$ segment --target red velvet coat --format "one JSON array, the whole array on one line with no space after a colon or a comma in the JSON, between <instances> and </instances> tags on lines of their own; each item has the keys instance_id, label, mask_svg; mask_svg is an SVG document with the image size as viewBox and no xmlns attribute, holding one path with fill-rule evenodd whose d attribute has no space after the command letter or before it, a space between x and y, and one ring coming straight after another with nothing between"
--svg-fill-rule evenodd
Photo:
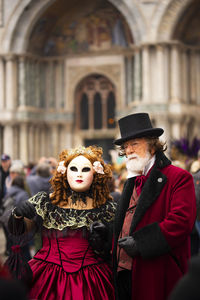
<instances>
[{"instance_id":1,"label":"red velvet coat","mask_svg":"<svg viewBox=\"0 0 200 300\"><path fill-rule=\"evenodd\" d=\"M196 205L193 179L190 173L180 168L171 165L169 160L161 153L156 154L156 161L142 190L132 222L129 234L134 237L141 255L133 259L132 274L132 300L166 300L171 291L176 283L187 270L187 264L190 257L190 236L196 217ZM117 261L116 254L117 242L123 223L125 215L134 186L134 178L129 178L125 185L116 215L114 227L114 245L113 252L114 274L116 279Z\"/></svg>"}]
</instances>

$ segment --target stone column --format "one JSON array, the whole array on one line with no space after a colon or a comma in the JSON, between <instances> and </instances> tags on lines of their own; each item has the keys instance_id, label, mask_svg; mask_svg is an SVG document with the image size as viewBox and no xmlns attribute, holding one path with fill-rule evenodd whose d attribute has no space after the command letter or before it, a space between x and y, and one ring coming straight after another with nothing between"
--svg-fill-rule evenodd
<instances>
[{"instance_id":1,"label":"stone column","mask_svg":"<svg viewBox=\"0 0 200 300\"><path fill-rule=\"evenodd\" d=\"M47 91L48 93L46 86L46 66L47 62L41 61L38 62L39 78L38 87L39 103L39 107L44 108L48 107L47 106Z\"/></svg>"},{"instance_id":2,"label":"stone column","mask_svg":"<svg viewBox=\"0 0 200 300\"><path fill-rule=\"evenodd\" d=\"M31 58L29 60L28 72L29 74L28 79L29 77L28 87L29 85L28 96L29 106L36 107L37 103L36 105L35 96L35 82L34 65L34 60L35 59Z\"/></svg>"},{"instance_id":3,"label":"stone column","mask_svg":"<svg viewBox=\"0 0 200 300\"><path fill-rule=\"evenodd\" d=\"M0 109L4 109L5 107L5 76L4 61L2 57L0 59Z\"/></svg>"},{"instance_id":4,"label":"stone column","mask_svg":"<svg viewBox=\"0 0 200 300\"><path fill-rule=\"evenodd\" d=\"M196 61L195 52L196 51L192 50L190 52L190 82L191 91L190 89L190 98L192 103L194 104L196 100Z\"/></svg>"},{"instance_id":5,"label":"stone column","mask_svg":"<svg viewBox=\"0 0 200 300\"><path fill-rule=\"evenodd\" d=\"M196 56L196 66L197 70L196 75L196 81L197 95L196 104L199 105L200 103L200 83L199 85L200 79L200 70L199 72L200 68L200 51L197 51Z\"/></svg>"},{"instance_id":6,"label":"stone column","mask_svg":"<svg viewBox=\"0 0 200 300\"><path fill-rule=\"evenodd\" d=\"M172 45L171 50L171 64L170 68L171 72L171 101L174 102L180 102L181 96L181 92L180 77L181 73L180 64L180 58L179 47L176 45Z\"/></svg>"},{"instance_id":7,"label":"stone column","mask_svg":"<svg viewBox=\"0 0 200 300\"><path fill-rule=\"evenodd\" d=\"M170 134L170 124L168 116L166 113L167 112L162 112L164 113L160 113L157 115L156 122L156 127L162 128L164 129L164 133L160 136L161 141L167 142L168 146L169 146L168 142L169 142L171 137Z\"/></svg>"},{"instance_id":8,"label":"stone column","mask_svg":"<svg viewBox=\"0 0 200 300\"><path fill-rule=\"evenodd\" d=\"M10 124L5 124L4 128L3 139L3 152L10 155L13 160L14 154L14 135L13 126Z\"/></svg>"},{"instance_id":9,"label":"stone column","mask_svg":"<svg viewBox=\"0 0 200 300\"><path fill-rule=\"evenodd\" d=\"M63 149L72 148L73 146L74 130L73 131L71 123L66 123L68 124L64 124L60 125L59 130L60 131L59 138L59 147L58 152L56 157L58 157L58 155Z\"/></svg>"},{"instance_id":10,"label":"stone column","mask_svg":"<svg viewBox=\"0 0 200 300\"><path fill-rule=\"evenodd\" d=\"M39 123L35 128L35 148L34 146L35 150L35 157L37 161L38 161L41 155L40 154L40 130Z\"/></svg>"},{"instance_id":11,"label":"stone column","mask_svg":"<svg viewBox=\"0 0 200 300\"><path fill-rule=\"evenodd\" d=\"M134 97L133 95L134 100L140 100L141 98L141 84L142 86L141 77L142 74L141 69L141 62L140 51L138 50L137 49L134 55L134 64L133 69L134 67L133 74L133 81L134 79L133 86L133 91Z\"/></svg>"},{"instance_id":12,"label":"stone column","mask_svg":"<svg viewBox=\"0 0 200 300\"><path fill-rule=\"evenodd\" d=\"M157 62L155 72L157 78L156 79L156 83L155 87L156 89L154 92L155 98L158 103L165 103L167 102L166 83L167 76L166 72L168 72L165 67L165 59L164 46L158 45L157 44L156 50Z\"/></svg>"},{"instance_id":13,"label":"stone column","mask_svg":"<svg viewBox=\"0 0 200 300\"><path fill-rule=\"evenodd\" d=\"M0 151L2 154L3 150L3 130L4 128L1 124L0 127Z\"/></svg>"},{"instance_id":14,"label":"stone column","mask_svg":"<svg viewBox=\"0 0 200 300\"><path fill-rule=\"evenodd\" d=\"M64 139L63 140L63 144L64 148L72 148L73 146L73 138L74 130L72 129L72 125L71 123L67 123L63 128L63 135Z\"/></svg>"},{"instance_id":15,"label":"stone column","mask_svg":"<svg viewBox=\"0 0 200 300\"><path fill-rule=\"evenodd\" d=\"M20 127L19 123L15 123L13 127L13 150L14 156L13 158L21 159L20 152ZM23 158L22 159L23 161Z\"/></svg>"},{"instance_id":16,"label":"stone column","mask_svg":"<svg viewBox=\"0 0 200 300\"><path fill-rule=\"evenodd\" d=\"M54 157L57 157L59 150L59 133L58 126L56 123L51 125L51 153L50 155Z\"/></svg>"},{"instance_id":17,"label":"stone column","mask_svg":"<svg viewBox=\"0 0 200 300\"><path fill-rule=\"evenodd\" d=\"M45 125L43 125L42 127L41 125L40 136L40 142L41 140L40 149L40 155L43 156L47 156L48 141L47 137L48 138Z\"/></svg>"},{"instance_id":18,"label":"stone column","mask_svg":"<svg viewBox=\"0 0 200 300\"><path fill-rule=\"evenodd\" d=\"M34 80L35 84L34 86L35 88L35 92L34 90L35 97L36 107L41 107L40 94L40 83L41 79L40 68L38 60L35 60L34 63L34 72L35 76Z\"/></svg>"},{"instance_id":19,"label":"stone column","mask_svg":"<svg viewBox=\"0 0 200 300\"><path fill-rule=\"evenodd\" d=\"M26 82L25 65L25 58L20 56L18 66L19 67L19 71L18 86L19 104L19 106L23 106L22 107L26 106Z\"/></svg>"},{"instance_id":20,"label":"stone column","mask_svg":"<svg viewBox=\"0 0 200 300\"><path fill-rule=\"evenodd\" d=\"M62 96L63 98L62 91L63 88L62 83L62 74L61 70L62 66L61 67L60 61L56 61L55 64L55 108L57 109L61 109L62 107Z\"/></svg>"},{"instance_id":21,"label":"stone column","mask_svg":"<svg viewBox=\"0 0 200 300\"><path fill-rule=\"evenodd\" d=\"M46 92L47 96L48 108L53 108L55 104L55 100L54 98L55 92L55 88L54 67L54 61L48 61L47 65L46 80Z\"/></svg>"},{"instance_id":22,"label":"stone column","mask_svg":"<svg viewBox=\"0 0 200 300\"><path fill-rule=\"evenodd\" d=\"M180 139L181 135L181 130L180 121L175 119L174 119L171 124L171 138L175 140L178 139Z\"/></svg>"},{"instance_id":23,"label":"stone column","mask_svg":"<svg viewBox=\"0 0 200 300\"><path fill-rule=\"evenodd\" d=\"M132 70L133 72L132 67L132 63L133 57L131 56L127 56L125 59L126 76L125 79L126 83L125 81L126 91L126 102L127 104L131 103L133 99L132 98L132 92L133 92L132 88L133 84L132 79L133 77Z\"/></svg>"},{"instance_id":24,"label":"stone column","mask_svg":"<svg viewBox=\"0 0 200 300\"><path fill-rule=\"evenodd\" d=\"M28 151L29 153L28 144L28 128L26 123L21 123L20 126L20 157L24 164L27 164L29 161L29 155Z\"/></svg>"},{"instance_id":25,"label":"stone column","mask_svg":"<svg viewBox=\"0 0 200 300\"><path fill-rule=\"evenodd\" d=\"M34 130L34 126L32 123L29 127L28 132L28 144L29 154L28 152L29 156L29 161L34 163L36 162L35 155L35 145Z\"/></svg>"},{"instance_id":26,"label":"stone column","mask_svg":"<svg viewBox=\"0 0 200 300\"><path fill-rule=\"evenodd\" d=\"M183 102L188 103L189 98L188 95L189 95L188 92L189 74L188 61L187 51L186 49L182 49L181 58L182 71L181 74L181 80L182 96Z\"/></svg>"},{"instance_id":27,"label":"stone column","mask_svg":"<svg viewBox=\"0 0 200 300\"><path fill-rule=\"evenodd\" d=\"M6 87L5 91L6 95L6 108L9 110L13 110L16 106L16 67L13 56L7 56L6 59L6 75L5 79Z\"/></svg>"},{"instance_id":28,"label":"stone column","mask_svg":"<svg viewBox=\"0 0 200 300\"><path fill-rule=\"evenodd\" d=\"M102 93L101 92L102 100L102 129L106 129L107 127L108 112L107 109L107 101L108 93L107 91Z\"/></svg>"},{"instance_id":29,"label":"stone column","mask_svg":"<svg viewBox=\"0 0 200 300\"><path fill-rule=\"evenodd\" d=\"M149 48L148 46L144 46L142 50L142 93L143 97L142 98L143 102L149 102L149 101L151 98L150 78L150 57Z\"/></svg>"}]
</instances>

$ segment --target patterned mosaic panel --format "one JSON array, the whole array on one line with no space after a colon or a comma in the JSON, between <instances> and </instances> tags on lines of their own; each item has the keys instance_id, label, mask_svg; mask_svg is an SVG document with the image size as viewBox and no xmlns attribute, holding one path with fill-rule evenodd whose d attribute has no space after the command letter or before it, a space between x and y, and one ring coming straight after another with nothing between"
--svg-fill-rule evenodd
<instances>
[{"instance_id":1,"label":"patterned mosaic panel","mask_svg":"<svg viewBox=\"0 0 200 300\"><path fill-rule=\"evenodd\" d=\"M113 7L110 3L104 0L99 0L95 1L89 0L77 1L79 0L69 1L65 1L56 1L38 20L34 27L30 37L29 47L28 51L33 53L47 56L72 54L88 52L105 51L115 48L125 48L129 47L134 43L128 26L124 18L117 9Z\"/></svg>"}]
</instances>

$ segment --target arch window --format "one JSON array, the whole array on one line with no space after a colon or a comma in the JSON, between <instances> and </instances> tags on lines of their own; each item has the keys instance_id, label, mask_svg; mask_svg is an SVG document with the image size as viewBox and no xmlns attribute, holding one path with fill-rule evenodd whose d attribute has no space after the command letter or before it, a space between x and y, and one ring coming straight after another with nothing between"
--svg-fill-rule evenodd
<instances>
[{"instance_id":1,"label":"arch window","mask_svg":"<svg viewBox=\"0 0 200 300\"><path fill-rule=\"evenodd\" d=\"M82 130L91 130L112 129L116 127L115 118L115 88L113 84L105 77L101 75L95 74L82 80L77 89L75 99L76 97L76 128Z\"/></svg>"},{"instance_id":2,"label":"arch window","mask_svg":"<svg viewBox=\"0 0 200 300\"><path fill-rule=\"evenodd\" d=\"M80 121L81 119L80 129L88 129L89 127L88 109L88 98L86 94L84 93L83 93L80 103Z\"/></svg>"},{"instance_id":3,"label":"arch window","mask_svg":"<svg viewBox=\"0 0 200 300\"><path fill-rule=\"evenodd\" d=\"M102 127L102 101L100 93L96 93L94 96L94 129L101 129Z\"/></svg>"},{"instance_id":4,"label":"arch window","mask_svg":"<svg viewBox=\"0 0 200 300\"><path fill-rule=\"evenodd\" d=\"M113 92L110 92L107 99L107 127L110 128L115 128L115 96Z\"/></svg>"}]
</instances>

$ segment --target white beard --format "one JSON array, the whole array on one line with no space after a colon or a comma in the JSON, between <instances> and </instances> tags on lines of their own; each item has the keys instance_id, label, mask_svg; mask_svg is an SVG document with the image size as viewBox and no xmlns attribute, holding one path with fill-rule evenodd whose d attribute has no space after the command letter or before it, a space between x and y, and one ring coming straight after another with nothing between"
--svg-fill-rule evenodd
<instances>
[{"instance_id":1,"label":"white beard","mask_svg":"<svg viewBox=\"0 0 200 300\"><path fill-rule=\"evenodd\" d=\"M135 173L140 173L142 174L144 170L146 165L147 165L152 156L151 155L149 151L148 150L144 158L142 158L139 156L135 154L131 154L127 156L126 161L126 167L128 172L130 173L134 172Z\"/></svg>"}]
</instances>

